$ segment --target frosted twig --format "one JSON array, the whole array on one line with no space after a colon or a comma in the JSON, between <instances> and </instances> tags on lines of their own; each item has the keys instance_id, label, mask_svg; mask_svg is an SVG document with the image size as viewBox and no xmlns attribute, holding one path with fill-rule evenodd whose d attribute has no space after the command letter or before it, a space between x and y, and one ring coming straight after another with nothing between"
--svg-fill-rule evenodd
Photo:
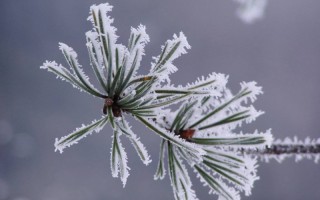
<instances>
[{"instance_id":1,"label":"frosted twig","mask_svg":"<svg viewBox=\"0 0 320 200\"><path fill-rule=\"evenodd\" d=\"M299 161L305 158L308 159L313 159L315 163L318 163L320 159L320 139L316 139L312 140L309 138L307 138L303 141L297 139L297 137L292 138L294 139L287 138L283 141L279 140L277 140L269 147L264 148L266 149L255 149L243 150L244 153L260 157L262 161L269 162L269 160L274 159L279 162L282 162L285 158L294 157L295 157L295 161Z\"/></svg>"}]
</instances>

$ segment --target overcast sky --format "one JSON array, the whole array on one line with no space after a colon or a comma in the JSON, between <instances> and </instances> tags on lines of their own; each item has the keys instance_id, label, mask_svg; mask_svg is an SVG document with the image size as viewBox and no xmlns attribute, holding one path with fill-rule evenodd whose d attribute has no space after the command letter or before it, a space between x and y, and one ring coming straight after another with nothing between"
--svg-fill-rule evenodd
<instances>
[{"instance_id":1,"label":"overcast sky","mask_svg":"<svg viewBox=\"0 0 320 200\"><path fill-rule=\"evenodd\" d=\"M111 200L141 199L164 200L174 199L168 177L163 181L152 181L157 162L160 138L138 123L131 121L131 125L151 154L153 161L151 165L147 167L142 164L130 145L124 142L128 153L131 174L124 190L120 181L111 177L109 160L112 134L110 127L97 134L93 135L68 149L61 155L54 151L54 138L63 136L83 124L100 117L103 102L71 87L68 83L56 80L54 75L38 68L46 60L55 60L60 63L66 64L58 48L58 42L66 43L75 49L86 72L91 75L85 42L85 32L91 28L90 23L86 21L91 4L105 2L89 0L30 0L26 1L10 0L0 0L0 31L0 200ZM265 94L259 97L255 104L256 108L267 112L253 123L242 128L246 131L265 130L271 127L275 138L282 138L295 136L316 138L320 137L320 105L320 0L286 0L278 1L270 0L264 19L252 25L243 24L235 15L237 5L231 0L216 1L212 0L109 0L114 7L111 16L116 19L114 24L118 29L119 41L126 45L131 25L137 27L140 23L146 25L151 41L146 48L146 55L142 63L142 73L149 69L151 58L159 54L161 45L175 33L183 31L192 47L188 54L181 57L174 63L180 70L172 77L174 83L184 84L212 71L230 75L228 86L234 91L239 90L239 82L255 80L263 87ZM296 164L290 159L282 163L260 163L259 171L260 179L256 183L251 196L242 199L271 200L299 200L303 199L314 200L320 199L320 166L306 160ZM199 198L203 200L217 198L208 194L208 188L204 188L193 175L193 183Z\"/></svg>"}]
</instances>

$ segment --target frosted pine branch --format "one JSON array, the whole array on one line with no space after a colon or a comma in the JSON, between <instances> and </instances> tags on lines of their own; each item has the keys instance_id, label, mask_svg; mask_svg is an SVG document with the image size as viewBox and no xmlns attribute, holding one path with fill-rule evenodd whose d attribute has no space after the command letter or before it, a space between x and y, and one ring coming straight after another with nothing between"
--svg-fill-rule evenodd
<instances>
[{"instance_id":1,"label":"frosted pine branch","mask_svg":"<svg viewBox=\"0 0 320 200\"><path fill-rule=\"evenodd\" d=\"M70 68L70 70L55 62L45 62L40 68L53 73L59 78L70 83L75 87L101 100L102 108L103 117L87 125L83 125L70 134L55 141L55 148L60 152L94 132L100 132L108 122L113 130L112 143L110 155L110 165L112 176L120 178L124 187L129 174L128 158L121 140L125 138L129 140L143 163L147 165L151 162L151 158L140 138L129 125L126 117L131 117L145 125L152 132L161 137L158 166L153 179L163 179L168 171L175 200L197 200L196 194L193 188L186 163L192 169L203 184L209 187L210 193L217 195L219 199L236 200L241 199L241 194L250 195L255 181L259 179L257 172L257 154L266 160L273 158L281 160L294 154L298 160L304 157L312 158L318 163L320 147L320 140L307 140L303 142L296 140L273 141L273 137L270 130L263 132L243 133L237 130L245 123L250 124L265 112L256 109L252 104L262 92L262 87L253 81L240 83L240 90L234 94L227 88L228 76L220 73L212 73L184 86L170 85L170 75L178 70L173 64L174 60L186 53L191 48L184 33L176 34L162 46L160 55L155 57L148 74L138 74L142 59L145 54L145 46L150 40L145 27L141 25L132 29L127 47L118 43L117 29L113 25L113 19L109 16L112 6L107 3L91 6L89 20L94 28L86 33L86 43L91 67L101 87L101 91L95 88L85 73L84 67L78 63L77 55L72 48L60 42L60 48ZM263 0L237 0L244 3L256 3ZM250 20L257 13L249 14ZM178 109L173 109L175 104Z\"/></svg>"},{"instance_id":2,"label":"frosted pine branch","mask_svg":"<svg viewBox=\"0 0 320 200\"><path fill-rule=\"evenodd\" d=\"M168 148L169 153L167 157L169 164L171 163L168 168L169 174L176 199L184 199L179 197L179 185L175 180L177 175L172 174L172 171L176 171L174 163L175 158L174 154L180 155L193 169L204 185L209 187L211 193L216 194L223 199L240 199L240 192L244 192L247 196L250 194L254 183L258 178L256 171L256 159L247 155L242 155L238 149L262 149L272 143L272 136L270 130L260 133L256 132L247 134L239 133L234 133L233 130L243 122L250 123L262 113L255 110L252 105L246 106L257 99L257 95L262 94L262 89L254 82L240 83L241 89L235 96L226 88L221 89L221 94L215 97L194 95L186 100L185 99L177 111L165 110L163 114L156 117L154 120L158 126L189 142L197 145L206 152L201 159L192 152L173 143ZM162 152L155 178L163 178L164 174L163 163L163 154ZM203 102L206 102L207 108L203 109ZM162 143L160 152L165 151ZM189 190L193 194L192 189Z\"/></svg>"},{"instance_id":3,"label":"frosted pine branch","mask_svg":"<svg viewBox=\"0 0 320 200\"><path fill-rule=\"evenodd\" d=\"M162 108L176 102L181 101L181 97L172 99L165 103L158 100L156 92L169 86L169 75L178 69L172 64L174 60L186 53L186 50L191 48L182 32L178 35L174 34L172 39L167 41L162 49L161 55L157 57L151 67L150 72L146 75L138 75L138 71L142 58L145 53L144 49L146 44L150 41L145 26L139 24L138 28L131 28L131 33L127 47L118 43L117 29L113 25L113 20L109 15L113 7L107 3L90 6L90 15L87 19L93 24L93 29L86 33L86 44L92 69L100 85L103 90L101 91L95 88L91 83L82 66L78 61L76 52L70 47L63 43L59 43L59 48L62 52L70 69L68 69L55 62L50 62L46 61L40 68L45 69L57 75L57 77L70 83L75 87L85 92L102 100L102 113L105 115L101 120L95 121L88 125L83 125L70 134L55 140L55 148L62 153L65 148L77 143L82 139L93 132L98 132L109 122L114 132L111 154L111 169L113 177L119 177L125 186L130 169L127 165L127 157L120 139L120 135L125 135L131 142L144 164L148 165L151 161L150 157L145 147L141 142L139 137L133 132L124 117L124 115L130 115L143 122L153 131L163 137L168 141L194 152L200 159L205 152L196 145L188 142L164 129L152 125L150 118L155 116L162 112ZM174 97L181 95L181 90L172 87L170 93ZM188 91L182 96L189 97L196 93L206 93L203 91Z\"/></svg>"}]
</instances>

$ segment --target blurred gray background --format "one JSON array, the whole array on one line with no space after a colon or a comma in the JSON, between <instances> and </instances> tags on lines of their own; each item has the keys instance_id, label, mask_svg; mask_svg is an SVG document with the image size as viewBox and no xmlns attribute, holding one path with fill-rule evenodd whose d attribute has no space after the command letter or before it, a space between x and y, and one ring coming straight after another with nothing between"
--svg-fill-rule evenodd
<instances>
[{"instance_id":1,"label":"blurred gray background","mask_svg":"<svg viewBox=\"0 0 320 200\"><path fill-rule=\"evenodd\" d=\"M54 139L70 132L79 126L101 116L102 102L98 99L73 89L68 83L56 80L54 75L38 68L46 60L54 60L65 65L62 55L58 49L58 42L64 42L71 46L78 52L80 61L88 74L92 75L86 50L84 33L92 27L86 20L90 4L105 2L97 0L31 0L27 1L9 0L0 0L0 7L0 194L0 200L112 200L141 199L168 200L173 198L168 176L164 181L152 181L158 159L159 137L138 123L131 121L131 125L147 147L154 160L150 166L144 166L128 142L124 142L128 154L131 174L124 190L120 181L111 177L109 162L112 132L109 127L100 132L89 137L68 149L61 155L53 150ZM159 54L161 45L175 33L183 30L192 47L188 54L179 58L174 64L179 67L179 72L172 76L174 83L184 84L213 71L230 75L228 85L236 92L239 88L239 82L255 80L264 88L264 93L255 104L257 108L266 111L257 121L243 128L247 131L271 129L276 139L296 135L300 138L310 137L315 138L320 137L320 105L320 0L295 0L269 1L264 19L252 25L243 24L235 15L237 6L232 0L161 0L108 0L114 7L112 13L121 43L126 44L129 36L130 26L146 25L151 41L147 46L141 73L148 71L152 57ZM270 163L260 163L259 174L261 179L255 183L252 196L243 199L271 200L295 199L320 200L320 166L306 160L296 164L293 159L289 159L280 164L274 161ZM193 176L194 187L200 199L217 199L208 195L208 190Z\"/></svg>"}]
</instances>

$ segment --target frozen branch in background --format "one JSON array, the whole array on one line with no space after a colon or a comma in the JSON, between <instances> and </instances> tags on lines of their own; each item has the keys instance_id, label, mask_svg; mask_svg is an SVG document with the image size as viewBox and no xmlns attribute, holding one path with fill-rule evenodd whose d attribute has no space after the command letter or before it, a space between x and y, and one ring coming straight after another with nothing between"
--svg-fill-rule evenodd
<instances>
[{"instance_id":1,"label":"frozen branch in background","mask_svg":"<svg viewBox=\"0 0 320 200\"><path fill-rule=\"evenodd\" d=\"M274 159L280 163L281 162L285 159L288 158L295 157L296 162L300 161L304 159L314 160L315 163L318 163L320 159L320 138L316 139L314 139L306 138L304 141L300 140L296 137L292 138L294 139L286 138L283 140L278 139L274 141L272 145L268 147L263 150L244 150L245 154L251 154L260 157L262 161L269 162L269 160Z\"/></svg>"},{"instance_id":2,"label":"frozen branch in background","mask_svg":"<svg viewBox=\"0 0 320 200\"><path fill-rule=\"evenodd\" d=\"M235 1L239 4L239 8L237 10L237 14L240 19L246 23L250 24L255 22L258 20L263 18L267 3L267 0L233 0Z\"/></svg>"}]
</instances>

